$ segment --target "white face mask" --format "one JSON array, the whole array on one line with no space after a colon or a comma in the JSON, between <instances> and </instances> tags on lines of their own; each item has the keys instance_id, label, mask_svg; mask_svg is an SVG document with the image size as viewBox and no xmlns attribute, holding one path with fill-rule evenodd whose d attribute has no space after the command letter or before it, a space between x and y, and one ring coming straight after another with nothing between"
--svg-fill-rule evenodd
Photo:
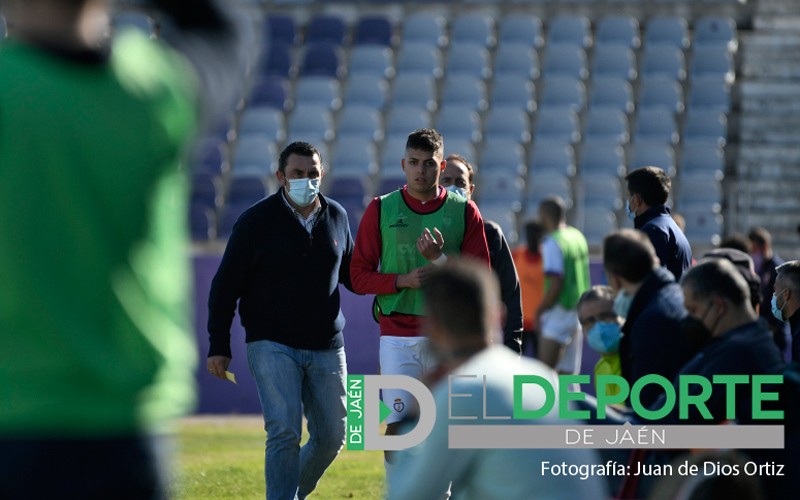
<instances>
[{"instance_id":1,"label":"white face mask","mask_svg":"<svg viewBox=\"0 0 800 500\"><path fill-rule=\"evenodd\" d=\"M314 179L305 178L301 179L288 179L289 185L288 189L285 190L293 202L302 207L308 206L314 202L319 192L320 179L318 178Z\"/></svg>"},{"instance_id":2,"label":"white face mask","mask_svg":"<svg viewBox=\"0 0 800 500\"><path fill-rule=\"evenodd\" d=\"M460 187L455 185L452 185L446 188L446 189L466 199L468 199L467 193L466 190Z\"/></svg>"}]
</instances>

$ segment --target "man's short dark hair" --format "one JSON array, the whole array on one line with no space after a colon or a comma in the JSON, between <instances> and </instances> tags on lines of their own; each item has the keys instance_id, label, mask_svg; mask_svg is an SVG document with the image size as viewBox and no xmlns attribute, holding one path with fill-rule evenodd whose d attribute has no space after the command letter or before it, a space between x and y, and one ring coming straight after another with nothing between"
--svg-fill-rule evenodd
<instances>
[{"instance_id":1,"label":"man's short dark hair","mask_svg":"<svg viewBox=\"0 0 800 500\"><path fill-rule=\"evenodd\" d=\"M748 239L753 242L761 246L767 246L771 245L771 235L766 228L757 226L751 229L748 234Z\"/></svg>"},{"instance_id":2,"label":"man's short dark hair","mask_svg":"<svg viewBox=\"0 0 800 500\"><path fill-rule=\"evenodd\" d=\"M550 196L541 201L539 205L539 210L541 215L548 218L551 221L557 223L561 223L566 221L566 205L563 199L558 196Z\"/></svg>"},{"instance_id":3,"label":"man's short dark hair","mask_svg":"<svg viewBox=\"0 0 800 500\"><path fill-rule=\"evenodd\" d=\"M285 169L288 162L288 159L291 154L308 157L312 157L316 155L320 157L320 161L322 161L321 155L320 155L318 150L310 143L299 141L295 141L284 148L279 157L279 165L278 170L283 173L285 173Z\"/></svg>"},{"instance_id":4,"label":"man's short dark hair","mask_svg":"<svg viewBox=\"0 0 800 500\"><path fill-rule=\"evenodd\" d=\"M638 194L648 206L656 206L665 204L669 196L671 188L671 181L669 177L663 169L652 166L648 166L634 170L625 176L628 191L631 195Z\"/></svg>"},{"instance_id":5,"label":"man's short dark hair","mask_svg":"<svg viewBox=\"0 0 800 500\"><path fill-rule=\"evenodd\" d=\"M789 288L795 293L800 294L800 260L793 260L780 265L776 268L777 276L781 276Z\"/></svg>"},{"instance_id":6,"label":"man's short dark hair","mask_svg":"<svg viewBox=\"0 0 800 500\"><path fill-rule=\"evenodd\" d=\"M710 251L703 255L703 259L722 258L726 259L733 263L747 283L749 287L751 305L755 308L760 302L760 296L761 280L755 272L753 260L747 252L732 248L719 248Z\"/></svg>"},{"instance_id":7,"label":"man's short dark hair","mask_svg":"<svg viewBox=\"0 0 800 500\"><path fill-rule=\"evenodd\" d=\"M459 154L455 153L451 153L444 159L448 162L452 161L456 161L462 163L467 170L469 183L474 185L474 168L467 159L463 156Z\"/></svg>"},{"instance_id":8,"label":"man's short dark hair","mask_svg":"<svg viewBox=\"0 0 800 500\"><path fill-rule=\"evenodd\" d=\"M444 148L444 142L441 134L436 130L429 128L421 128L410 133L407 139L406 149L414 149L435 154L443 154Z\"/></svg>"},{"instance_id":9,"label":"man's short dark hair","mask_svg":"<svg viewBox=\"0 0 800 500\"><path fill-rule=\"evenodd\" d=\"M632 283L641 283L649 273L659 265L659 260L652 244L647 235L640 231L631 229L624 229L610 233L603 239L603 264L605 269L619 276Z\"/></svg>"},{"instance_id":10,"label":"man's short dark hair","mask_svg":"<svg viewBox=\"0 0 800 500\"><path fill-rule=\"evenodd\" d=\"M531 219L525 223L525 233L528 247L530 251L538 253L538 248L545 236L545 229L543 224L537 219Z\"/></svg>"},{"instance_id":11,"label":"man's short dark hair","mask_svg":"<svg viewBox=\"0 0 800 500\"><path fill-rule=\"evenodd\" d=\"M723 258L706 259L689 269L682 277L681 284L690 288L698 299L709 299L713 297L720 297L728 300L735 306L741 307L750 301L750 293L748 284L732 262Z\"/></svg>"},{"instance_id":12,"label":"man's short dark hair","mask_svg":"<svg viewBox=\"0 0 800 500\"><path fill-rule=\"evenodd\" d=\"M735 249L747 253L749 252L748 238L742 233L735 232L727 235L721 240L719 247L722 248L726 248Z\"/></svg>"},{"instance_id":13,"label":"man's short dark hair","mask_svg":"<svg viewBox=\"0 0 800 500\"><path fill-rule=\"evenodd\" d=\"M499 286L496 276L486 267L474 261L463 259L451 259L443 266L434 269L422 285L428 317L443 328L453 337L486 337L494 326L492 312L495 304L500 301Z\"/></svg>"}]
</instances>

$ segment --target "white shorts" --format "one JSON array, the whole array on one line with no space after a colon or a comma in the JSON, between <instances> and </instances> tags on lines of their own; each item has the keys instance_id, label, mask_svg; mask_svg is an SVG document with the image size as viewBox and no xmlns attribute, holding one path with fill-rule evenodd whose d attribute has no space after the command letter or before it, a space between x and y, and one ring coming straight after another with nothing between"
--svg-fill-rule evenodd
<instances>
[{"instance_id":1,"label":"white shorts","mask_svg":"<svg viewBox=\"0 0 800 500\"><path fill-rule=\"evenodd\" d=\"M435 361L429 350L427 337L410 337L380 336L379 356L381 375L405 375L420 380L434 368ZM383 403L393 412L386 419L386 423L395 423L404 419L412 410L416 412L417 404L415 399L406 391L388 388L381 390Z\"/></svg>"},{"instance_id":2,"label":"white shorts","mask_svg":"<svg viewBox=\"0 0 800 500\"><path fill-rule=\"evenodd\" d=\"M542 314L540 323L541 333L543 337L557 342L565 346L565 350L561 358L556 366L556 370L561 373L571 373L576 374L580 372L583 342L583 335L576 310L566 310L561 305L557 305Z\"/></svg>"}]
</instances>

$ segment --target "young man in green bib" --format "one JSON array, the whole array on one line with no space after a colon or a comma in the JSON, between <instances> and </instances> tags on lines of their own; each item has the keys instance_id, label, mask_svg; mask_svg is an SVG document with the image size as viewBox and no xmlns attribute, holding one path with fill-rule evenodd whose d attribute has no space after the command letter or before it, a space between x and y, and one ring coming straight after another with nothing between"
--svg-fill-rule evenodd
<instances>
[{"instance_id":1,"label":"young man in green bib","mask_svg":"<svg viewBox=\"0 0 800 500\"><path fill-rule=\"evenodd\" d=\"M539 206L539 217L545 228L547 236L542 244L543 265L545 277L545 293L536 313L537 331L541 332L537 354L538 358L561 373L568 374L579 373L581 362L583 337L576 309L579 298L590 286L588 244L583 234L577 229L566 224L566 209L564 201L558 196L544 199Z\"/></svg>"},{"instance_id":2,"label":"young man in green bib","mask_svg":"<svg viewBox=\"0 0 800 500\"><path fill-rule=\"evenodd\" d=\"M424 304L420 288L431 268L459 255L476 259L489 266L489 255L481 216L475 203L439 186L440 175L445 167L443 136L433 129L418 129L408 136L405 153L401 165L408 183L401 189L373 199L362 218L357 235L351 266L352 287L358 294L376 294L375 313L380 325L380 373L387 375L406 375L421 379L437 362L429 351L423 327ZM405 391L383 390L383 400L393 413L387 418L387 435L395 434L400 421L408 415L413 401Z\"/></svg>"}]
</instances>

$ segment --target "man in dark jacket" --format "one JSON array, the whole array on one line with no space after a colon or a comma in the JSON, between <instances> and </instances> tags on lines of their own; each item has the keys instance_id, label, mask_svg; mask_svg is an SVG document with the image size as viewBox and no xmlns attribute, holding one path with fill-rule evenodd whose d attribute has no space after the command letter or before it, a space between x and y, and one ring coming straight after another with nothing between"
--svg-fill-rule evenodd
<instances>
[{"instance_id":1,"label":"man in dark jacket","mask_svg":"<svg viewBox=\"0 0 800 500\"><path fill-rule=\"evenodd\" d=\"M705 376L741 374L748 375L780 374L785 366L765 324L758 321L758 317L750 303L749 286L734 265L726 259L705 259L689 271L681 283L688 320L692 326L687 329L707 339L705 347L680 370L680 374ZM696 406L690 405L686 418L680 418L678 406L658 424L710 424L719 423L729 418L727 387L721 384L714 384L705 405L712 417L710 421L703 416ZM739 384L736 389L736 421L741 424L759 423L752 419L752 390L749 384ZM697 383L690 386L690 394L701 388Z\"/></svg>"},{"instance_id":2,"label":"man in dark jacket","mask_svg":"<svg viewBox=\"0 0 800 500\"><path fill-rule=\"evenodd\" d=\"M231 358L230 329L237 301L242 322L246 332L248 363L257 385L267 430L266 462L267 498L306 498L344 445L346 409L345 402L346 364L342 331L345 323L340 307L339 282L350 288L349 271L353 245L346 212L338 203L319 194L319 185L324 172L319 153L312 144L295 142L286 147L280 155L277 178L281 185L279 192L258 202L243 213L235 225L210 291L208 329L210 336L208 371L224 381ZM307 418L310 437L305 446L300 447L302 414Z\"/></svg>"},{"instance_id":3,"label":"man in dark jacket","mask_svg":"<svg viewBox=\"0 0 800 500\"><path fill-rule=\"evenodd\" d=\"M784 369L784 362L765 323L759 320L750 302L749 286L739 270L727 259L712 258L703 260L687 272L681 283L687 314L685 330L706 339L705 347L682 368L673 382L676 395L680 389L680 376L687 375L701 376L709 380L719 375L780 375ZM714 383L703 399L704 415L697 406L689 404L686 415L681 415L680 405L676 404L668 414L657 421L657 425L715 425L731 419L731 401L736 401L733 410L735 421L738 425L781 423L754 418L754 408L760 405L765 409L774 410L785 407L787 401L756 403L752 383L736 384L734 394L723 384ZM769 463L786 465L782 475L762 475L760 481L764 498L789 498L796 496L798 477L796 467L796 434L792 434L787 427L785 448L773 449L746 449L749 459L756 463ZM688 397L699 397L700 391L707 391L698 384L688 384ZM656 409L664 407L666 400L663 395L651 408Z\"/></svg>"},{"instance_id":4,"label":"man in dark jacket","mask_svg":"<svg viewBox=\"0 0 800 500\"><path fill-rule=\"evenodd\" d=\"M669 209L665 204L670 194L671 182L666 173L660 168L651 166L637 169L626 175L628 199L626 201L626 208L628 215L634 222L634 227L645 233L651 241L661 265L672 273L676 281L679 281L684 271L691 266L692 260L691 248L684 234L672 218Z\"/></svg>"},{"instance_id":5,"label":"man in dark jacket","mask_svg":"<svg viewBox=\"0 0 800 500\"><path fill-rule=\"evenodd\" d=\"M502 230L497 223L484 219L484 230L490 257L491 267L500 281L502 300L506 310L506 314L503 328L505 345L517 353L521 353L522 321L521 290L518 275L510 249ZM463 196L470 200L475 188L473 167L463 156L456 154L449 154L446 159L447 163L440 180L442 186Z\"/></svg>"},{"instance_id":6,"label":"man in dark jacket","mask_svg":"<svg viewBox=\"0 0 800 500\"><path fill-rule=\"evenodd\" d=\"M656 252L647 236L639 231L626 229L612 233L606 237L603 243L603 262L609 285L613 288L617 295L615 299L615 312L626 320L622 328L623 336L620 342L620 359L623 376L631 386L642 376L656 373L671 381L679 370L690 358L691 352L689 343L682 333L680 325L686 315L681 290L670 272L658 266ZM664 391L654 384L648 384L640 393L641 404L648 406Z\"/></svg>"}]
</instances>

